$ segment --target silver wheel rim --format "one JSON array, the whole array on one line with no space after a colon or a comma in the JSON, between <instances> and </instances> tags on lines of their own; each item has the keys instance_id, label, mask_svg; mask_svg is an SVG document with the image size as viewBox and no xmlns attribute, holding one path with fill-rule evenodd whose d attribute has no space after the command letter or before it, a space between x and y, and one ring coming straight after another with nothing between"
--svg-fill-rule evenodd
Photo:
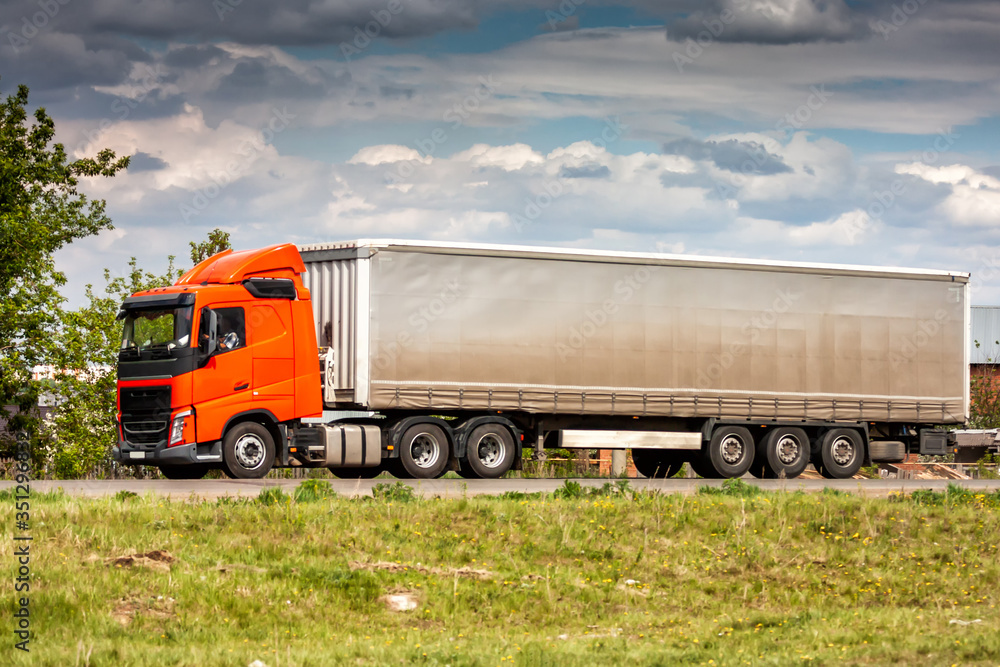
<instances>
[{"instance_id":1,"label":"silver wheel rim","mask_svg":"<svg viewBox=\"0 0 1000 667\"><path fill-rule=\"evenodd\" d=\"M503 440L500 436L491 433L485 435L479 440L477 448L477 455L480 461L485 468L496 468L500 466L504 460L506 455L506 446Z\"/></svg>"},{"instance_id":2,"label":"silver wheel rim","mask_svg":"<svg viewBox=\"0 0 1000 667\"><path fill-rule=\"evenodd\" d=\"M776 449L776 453L777 457L782 464L789 465L798 460L801 452L801 446L797 437L786 435L779 438Z\"/></svg>"},{"instance_id":3,"label":"silver wheel rim","mask_svg":"<svg viewBox=\"0 0 1000 667\"><path fill-rule=\"evenodd\" d=\"M432 468L439 460L441 453L441 448L437 439L431 435L426 433L420 433L413 438L409 445L410 456L416 466L423 469Z\"/></svg>"},{"instance_id":4,"label":"silver wheel rim","mask_svg":"<svg viewBox=\"0 0 1000 667\"><path fill-rule=\"evenodd\" d=\"M734 465L742 459L744 452L744 443L742 439L735 435L728 435L722 440L721 447L721 456L725 464Z\"/></svg>"},{"instance_id":5,"label":"silver wheel rim","mask_svg":"<svg viewBox=\"0 0 1000 667\"><path fill-rule=\"evenodd\" d=\"M236 460L239 465L245 469L249 470L253 470L260 467L264 463L266 449L263 440L258 436L254 434L245 434L238 439L234 447Z\"/></svg>"},{"instance_id":6,"label":"silver wheel rim","mask_svg":"<svg viewBox=\"0 0 1000 667\"><path fill-rule=\"evenodd\" d=\"M846 436L839 436L834 442L831 448L831 455L834 462L840 466L846 466L853 460L855 453L855 447L852 439Z\"/></svg>"}]
</instances>

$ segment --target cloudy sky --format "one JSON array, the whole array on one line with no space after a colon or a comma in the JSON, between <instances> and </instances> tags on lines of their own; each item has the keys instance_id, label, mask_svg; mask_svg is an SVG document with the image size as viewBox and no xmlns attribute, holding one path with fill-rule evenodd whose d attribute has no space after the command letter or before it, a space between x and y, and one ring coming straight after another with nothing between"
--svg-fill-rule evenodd
<instances>
[{"instance_id":1,"label":"cloudy sky","mask_svg":"<svg viewBox=\"0 0 1000 667\"><path fill-rule=\"evenodd\" d=\"M60 139L74 156L91 155L104 146L134 157L127 175L86 184L87 193L107 200L116 229L63 250L56 259L72 280L66 295L78 303L85 282L101 283L102 268L123 272L131 255L149 269L162 270L167 253L186 259L188 243L221 226L239 247L379 237L488 242L938 268L973 272L976 304L1000 304L1000 2L970 0L499 0L287 0L0 0L0 95L23 82L55 118Z\"/></svg>"}]
</instances>

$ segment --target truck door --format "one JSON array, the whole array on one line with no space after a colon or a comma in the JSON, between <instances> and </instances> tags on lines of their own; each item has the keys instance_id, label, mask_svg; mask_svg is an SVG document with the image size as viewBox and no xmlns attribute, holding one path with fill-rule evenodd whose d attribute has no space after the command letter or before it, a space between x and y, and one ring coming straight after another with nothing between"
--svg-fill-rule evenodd
<instances>
[{"instance_id":1,"label":"truck door","mask_svg":"<svg viewBox=\"0 0 1000 667\"><path fill-rule=\"evenodd\" d=\"M253 399L256 407L268 409L280 421L290 419L294 410L295 380L294 351L289 300L271 299L264 303L250 305L250 346L253 357Z\"/></svg>"},{"instance_id":2,"label":"truck door","mask_svg":"<svg viewBox=\"0 0 1000 667\"><path fill-rule=\"evenodd\" d=\"M232 415L252 409L253 366L251 349L248 344L246 311L243 306L221 304L210 308L216 313L218 349L215 354L208 359L204 366L195 371L193 379L193 401L196 412L197 441L204 442L220 439L226 422ZM200 313L199 340L208 335L209 308L203 308Z\"/></svg>"}]
</instances>

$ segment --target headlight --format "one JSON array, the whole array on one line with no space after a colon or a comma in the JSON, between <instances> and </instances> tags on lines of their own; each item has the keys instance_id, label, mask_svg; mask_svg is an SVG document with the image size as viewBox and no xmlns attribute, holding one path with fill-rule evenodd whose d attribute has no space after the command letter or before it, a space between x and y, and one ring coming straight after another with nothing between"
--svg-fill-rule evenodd
<instances>
[{"instance_id":1,"label":"headlight","mask_svg":"<svg viewBox=\"0 0 1000 667\"><path fill-rule=\"evenodd\" d=\"M184 442L184 432L189 423L193 425L194 417L192 410L186 410L174 416L172 421L168 446L173 446Z\"/></svg>"}]
</instances>

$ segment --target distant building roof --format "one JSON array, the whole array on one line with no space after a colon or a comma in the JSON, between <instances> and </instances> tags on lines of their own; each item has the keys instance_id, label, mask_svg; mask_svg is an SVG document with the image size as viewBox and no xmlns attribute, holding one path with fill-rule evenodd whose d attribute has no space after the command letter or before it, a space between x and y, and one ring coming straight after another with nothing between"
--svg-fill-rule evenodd
<instances>
[{"instance_id":1,"label":"distant building roof","mask_svg":"<svg viewBox=\"0 0 1000 667\"><path fill-rule=\"evenodd\" d=\"M972 306L971 311L971 347L970 362L973 364L1000 363L1000 306Z\"/></svg>"}]
</instances>

